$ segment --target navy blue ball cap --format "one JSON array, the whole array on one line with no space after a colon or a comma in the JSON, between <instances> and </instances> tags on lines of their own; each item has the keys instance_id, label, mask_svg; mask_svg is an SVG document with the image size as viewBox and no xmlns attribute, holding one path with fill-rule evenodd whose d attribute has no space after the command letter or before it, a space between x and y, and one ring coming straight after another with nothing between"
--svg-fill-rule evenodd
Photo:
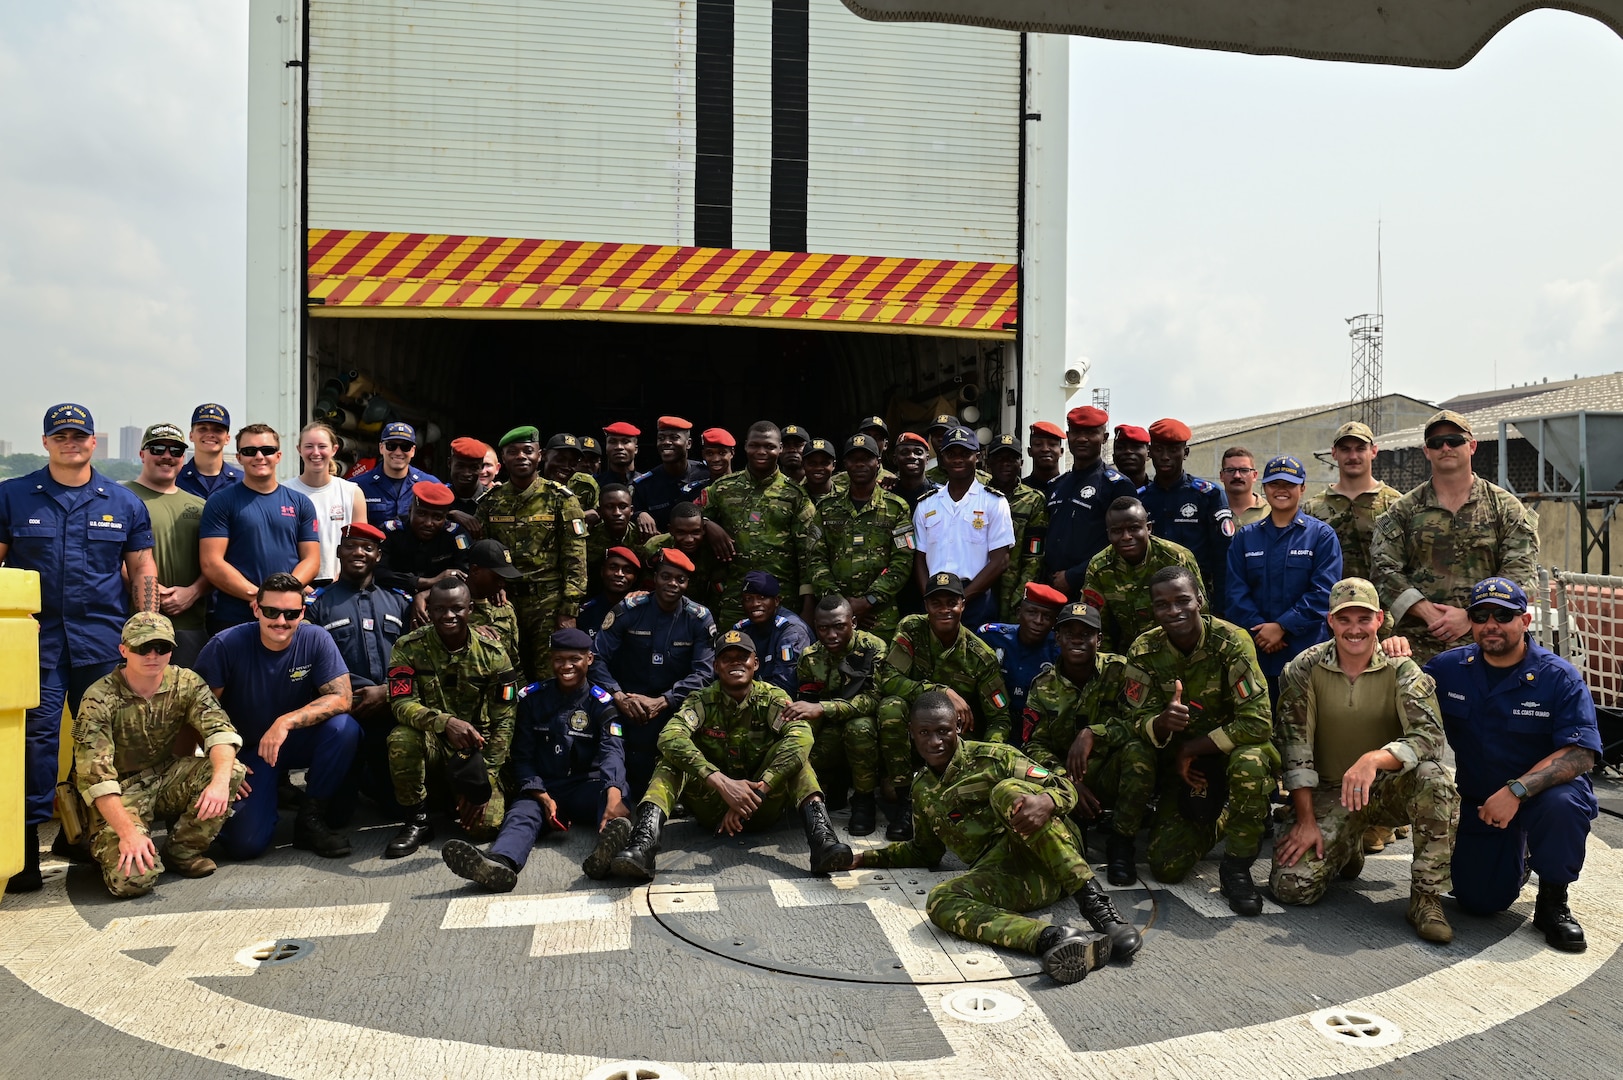
<instances>
[{"instance_id":1,"label":"navy blue ball cap","mask_svg":"<svg viewBox=\"0 0 1623 1080\"><path fill-rule=\"evenodd\" d=\"M408 442L415 446L418 441L417 434L413 426L408 423L396 421L385 425L382 430L379 441L383 442L392 441L403 441Z\"/></svg>"},{"instance_id":2,"label":"navy blue ball cap","mask_svg":"<svg viewBox=\"0 0 1623 1080\"><path fill-rule=\"evenodd\" d=\"M776 597L780 595L781 588L780 583L774 575L764 571L750 571L745 575L741 592L755 594L767 597Z\"/></svg>"},{"instance_id":3,"label":"navy blue ball cap","mask_svg":"<svg viewBox=\"0 0 1623 1080\"><path fill-rule=\"evenodd\" d=\"M554 631L550 639L551 650L591 651L593 647L592 637L584 631L576 628L567 628Z\"/></svg>"},{"instance_id":4,"label":"navy blue ball cap","mask_svg":"<svg viewBox=\"0 0 1623 1080\"><path fill-rule=\"evenodd\" d=\"M206 403L198 406L194 409L191 419L191 425L195 426L200 423L206 423L217 424L227 428L231 427L230 414L225 407L217 403Z\"/></svg>"},{"instance_id":5,"label":"navy blue ball cap","mask_svg":"<svg viewBox=\"0 0 1623 1080\"><path fill-rule=\"evenodd\" d=\"M941 450L944 451L949 448L960 447L973 451L977 451L981 449L979 441L974 432L965 427L950 427L946 432L941 444Z\"/></svg>"},{"instance_id":6,"label":"navy blue ball cap","mask_svg":"<svg viewBox=\"0 0 1623 1080\"><path fill-rule=\"evenodd\" d=\"M1271 459L1266 463L1261 480L1264 484L1277 480L1285 480L1301 485L1307 482L1306 470L1302 462L1293 456L1283 455Z\"/></svg>"},{"instance_id":7,"label":"navy blue ball cap","mask_svg":"<svg viewBox=\"0 0 1623 1080\"><path fill-rule=\"evenodd\" d=\"M76 430L92 436L95 434L94 421L88 409L81 405L70 403L63 403L52 406L44 413L43 432L47 436L70 430Z\"/></svg>"},{"instance_id":8,"label":"navy blue ball cap","mask_svg":"<svg viewBox=\"0 0 1623 1080\"><path fill-rule=\"evenodd\" d=\"M1473 608L1484 603L1524 612L1528 606L1528 601L1524 590L1514 582L1506 578L1495 576L1478 582L1473 586L1468 605Z\"/></svg>"}]
</instances>

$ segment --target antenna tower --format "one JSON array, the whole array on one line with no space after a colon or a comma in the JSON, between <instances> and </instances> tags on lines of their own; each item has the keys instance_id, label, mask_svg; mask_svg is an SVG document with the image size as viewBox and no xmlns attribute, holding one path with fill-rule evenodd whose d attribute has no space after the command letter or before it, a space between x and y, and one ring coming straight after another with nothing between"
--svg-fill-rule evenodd
<instances>
[{"instance_id":1,"label":"antenna tower","mask_svg":"<svg viewBox=\"0 0 1623 1080\"><path fill-rule=\"evenodd\" d=\"M1110 399L1110 389L1107 387L1096 387L1092 389L1092 405L1107 412L1109 411Z\"/></svg>"},{"instance_id":2,"label":"antenna tower","mask_svg":"<svg viewBox=\"0 0 1623 1080\"><path fill-rule=\"evenodd\" d=\"M1378 435L1382 432L1381 402L1383 391L1384 328L1381 249L1381 225L1378 221L1377 236L1377 301L1375 313L1360 315L1347 319L1352 346L1351 381L1351 399L1360 420Z\"/></svg>"}]
</instances>

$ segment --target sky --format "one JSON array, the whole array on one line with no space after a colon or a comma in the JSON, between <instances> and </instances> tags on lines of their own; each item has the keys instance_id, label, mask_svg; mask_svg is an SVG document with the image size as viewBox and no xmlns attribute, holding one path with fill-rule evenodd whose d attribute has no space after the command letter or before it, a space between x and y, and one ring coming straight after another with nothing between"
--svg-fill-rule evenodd
<instances>
[{"instance_id":1,"label":"sky","mask_svg":"<svg viewBox=\"0 0 1623 1080\"><path fill-rule=\"evenodd\" d=\"M1077 38L1072 47L1069 353L1090 358L1092 385L1110 387L1114 415L1132 422L1173 414L1193 423L1346 399L1351 376L1346 317L1374 310L1376 222L1383 222L1386 389L1431 399L1523 381L1623 370L1623 218L1615 192L1623 172L1623 40L1590 19L1539 11L1517 21L1460 71L1429 71L1253 57ZM44 406L65 399L89 405L104 430L165 419L185 424L193 403L218 399L240 417L244 393L246 3L205 0L62 0L0 6L0 328L9 391L0 396L0 438L32 450Z\"/></svg>"}]
</instances>

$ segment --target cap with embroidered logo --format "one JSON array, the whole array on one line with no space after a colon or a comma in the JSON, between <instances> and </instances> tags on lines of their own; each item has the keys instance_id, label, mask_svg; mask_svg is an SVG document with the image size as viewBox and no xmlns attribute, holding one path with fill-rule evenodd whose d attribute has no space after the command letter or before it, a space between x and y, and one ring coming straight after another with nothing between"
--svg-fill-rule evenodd
<instances>
[{"instance_id":1,"label":"cap with embroidered logo","mask_svg":"<svg viewBox=\"0 0 1623 1080\"><path fill-rule=\"evenodd\" d=\"M1524 590L1514 582L1504 577L1496 576L1478 582L1472 587L1469 602L1471 608L1485 603L1524 612L1529 604Z\"/></svg>"},{"instance_id":2,"label":"cap with embroidered logo","mask_svg":"<svg viewBox=\"0 0 1623 1080\"><path fill-rule=\"evenodd\" d=\"M1330 589L1328 614L1333 614L1345 608L1358 607L1374 611L1382 611L1377 591L1373 583L1365 579L1353 577L1340 580Z\"/></svg>"},{"instance_id":3,"label":"cap with embroidered logo","mask_svg":"<svg viewBox=\"0 0 1623 1080\"><path fill-rule=\"evenodd\" d=\"M807 444L803 457L809 457L815 454L823 454L828 456L832 459L835 455L834 448L825 438L812 438Z\"/></svg>"},{"instance_id":4,"label":"cap with embroidered logo","mask_svg":"<svg viewBox=\"0 0 1623 1080\"><path fill-rule=\"evenodd\" d=\"M854 452L863 451L878 457L880 453L878 442L870 435L859 433L850 437L846 440L841 452L842 459Z\"/></svg>"},{"instance_id":5,"label":"cap with embroidered logo","mask_svg":"<svg viewBox=\"0 0 1623 1080\"><path fill-rule=\"evenodd\" d=\"M1094 629L1102 629L1102 621L1099 609L1080 601L1066 604L1061 610L1056 619L1056 627L1069 623L1079 623Z\"/></svg>"},{"instance_id":6,"label":"cap with embroidered logo","mask_svg":"<svg viewBox=\"0 0 1623 1080\"><path fill-rule=\"evenodd\" d=\"M860 420L856 426L858 431L865 431L869 429L877 429L887 437L889 436L889 429L883 417L876 415L871 415Z\"/></svg>"},{"instance_id":7,"label":"cap with embroidered logo","mask_svg":"<svg viewBox=\"0 0 1623 1080\"><path fill-rule=\"evenodd\" d=\"M92 436L95 434L94 422L89 410L80 405L72 403L62 403L51 407L44 413L43 433L47 436L70 430L76 430Z\"/></svg>"},{"instance_id":8,"label":"cap with embroidered logo","mask_svg":"<svg viewBox=\"0 0 1623 1080\"><path fill-rule=\"evenodd\" d=\"M414 427L408 423L397 421L386 424L382 429L379 442L398 441L404 441L416 445L418 437Z\"/></svg>"},{"instance_id":9,"label":"cap with embroidered logo","mask_svg":"<svg viewBox=\"0 0 1623 1080\"><path fill-rule=\"evenodd\" d=\"M757 651L755 643L749 635L733 628L720 635L717 640L715 650L717 655L728 649L742 649L753 655Z\"/></svg>"},{"instance_id":10,"label":"cap with embroidered logo","mask_svg":"<svg viewBox=\"0 0 1623 1080\"><path fill-rule=\"evenodd\" d=\"M988 458L1000 452L1011 452L1018 456L1023 456L1023 449L1017 437L1013 434L1003 433L995 437L987 448L987 454Z\"/></svg>"},{"instance_id":11,"label":"cap with embroidered logo","mask_svg":"<svg viewBox=\"0 0 1623 1080\"><path fill-rule=\"evenodd\" d=\"M964 595L964 582L961 577L953 573L944 571L929 576L923 596L927 597L939 593L947 592L960 597Z\"/></svg>"},{"instance_id":12,"label":"cap with embroidered logo","mask_svg":"<svg viewBox=\"0 0 1623 1080\"><path fill-rule=\"evenodd\" d=\"M176 643L176 635L170 620L161 614L154 612L137 612L125 622L121 635L121 642L126 646L133 648L155 641L162 641L172 645Z\"/></svg>"},{"instance_id":13,"label":"cap with embroidered logo","mask_svg":"<svg viewBox=\"0 0 1623 1080\"><path fill-rule=\"evenodd\" d=\"M809 435L802 426L795 424L787 424L782 426L780 430L782 441L786 443L791 440L805 442L809 441Z\"/></svg>"},{"instance_id":14,"label":"cap with embroidered logo","mask_svg":"<svg viewBox=\"0 0 1623 1080\"><path fill-rule=\"evenodd\" d=\"M974 432L964 427L949 427L945 433L941 445L942 451L955 447L959 447L974 451L980 451L980 443Z\"/></svg>"},{"instance_id":15,"label":"cap with embroidered logo","mask_svg":"<svg viewBox=\"0 0 1623 1080\"><path fill-rule=\"evenodd\" d=\"M959 421L957 417L951 414L939 414L934 417L928 429L932 431L939 428L949 428L958 425Z\"/></svg>"},{"instance_id":16,"label":"cap with embroidered logo","mask_svg":"<svg viewBox=\"0 0 1623 1080\"><path fill-rule=\"evenodd\" d=\"M163 442L176 443L184 447L186 440L186 434L176 425L164 422L151 425L144 430L140 448L144 450L155 444Z\"/></svg>"},{"instance_id":17,"label":"cap with embroidered logo","mask_svg":"<svg viewBox=\"0 0 1623 1080\"><path fill-rule=\"evenodd\" d=\"M200 423L216 424L227 428L231 425L229 411L223 406L216 403L206 403L195 407L191 417L191 426L195 426Z\"/></svg>"},{"instance_id":18,"label":"cap with embroidered logo","mask_svg":"<svg viewBox=\"0 0 1623 1080\"><path fill-rule=\"evenodd\" d=\"M548 451L561 450L571 450L579 452L580 448L580 442L577 436L567 433L558 433L551 437L544 448Z\"/></svg>"},{"instance_id":19,"label":"cap with embroidered logo","mask_svg":"<svg viewBox=\"0 0 1623 1080\"><path fill-rule=\"evenodd\" d=\"M1284 480L1300 485L1305 484L1307 480L1306 470L1301 461L1290 455L1282 455L1270 459L1265 465L1261 479L1263 484L1279 480Z\"/></svg>"},{"instance_id":20,"label":"cap with embroidered logo","mask_svg":"<svg viewBox=\"0 0 1623 1080\"><path fill-rule=\"evenodd\" d=\"M578 436L580 449L583 455L592 455L601 456L601 447L599 442L595 437L588 435Z\"/></svg>"},{"instance_id":21,"label":"cap with embroidered logo","mask_svg":"<svg viewBox=\"0 0 1623 1080\"><path fill-rule=\"evenodd\" d=\"M504 580L516 580L522 577L522 573L512 564L510 552L502 543L492 538L485 538L473 543L468 552L470 566L488 569Z\"/></svg>"},{"instance_id":22,"label":"cap with embroidered logo","mask_svg":"<svg viewBox=\"0 0 1623 1080\"><path fill-rule=\"evenodd\" d=\"M1358 421L1349 421L1338 428L1332 441L1332 446L1337 445L1343 438L1354 437L1367 444L1373 444L1375 440L1374 433L1368 425Z\"/></svg>"}]
</instances>

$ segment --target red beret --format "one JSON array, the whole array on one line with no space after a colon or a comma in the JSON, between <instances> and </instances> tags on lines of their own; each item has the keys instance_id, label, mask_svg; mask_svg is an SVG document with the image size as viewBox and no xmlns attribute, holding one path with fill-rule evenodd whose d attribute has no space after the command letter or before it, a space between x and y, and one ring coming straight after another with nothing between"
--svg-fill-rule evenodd
<instances>
[{"instance_id":1,"label":"red beret","mask_svg":"<svg viewBox=\"0 0 1623 1080\"><path fill-rule=\"evenodd\" d=\"M386 539L386 535L382 530L364 522L356 522L344 527L341 534L345 537L360 537L382 543Z\"/></svg>"},{"instance_id":2,"label":"red beret","mask_svg":"<svg viewBox=\"0 0 1623 1080\"><path fill-rule=\"evenodd\" d=\"M902 433L897 442L915 442L929 447L929 442L925 437L915 432L908 431Z\"/></svg>"},{"instance_id":3,"label":"red beret","mask_svg":"<svg viewBox=\"0 0 1623 1080\"><path fill-rule=\"evenodd\" d=\"M630 548L622 546L617 546L609 549L605 552L605 556L615 556L629 562L640 569L642 565L641 560Z\"/></svg>"},{"instance_id":4,"label":"red beret","mask_svg":"<svg viewBox=\"0 0 1623 1080\"><path fill-rule=\"evenodd\" d=\"M412 493L416 499L429 506L448 507L455 503L455 495L448 486L438 483L427 481L419 481L412 486Z\"/></svg>"},{"instance_id":5,"label":"red beret","mask_svg":"<svg viewBox=\"0 0 1623 1080\"><path fill-rule=\"evenodd\" d=\"M1032 435L1042 434L1056 438L1065 439L1065 434L1057 425L1047 421L1038 421L1031 424L1030 431Z\"/></svg>"},{"instance_id":6,"label":"red beret","mask_svg":"<svg viewBox=\"0 0 1623 1080\"><path fill-rule=\"evenodd\" d=\"M482 461L491 450L487 443L468 437L459 437L451 441L450 448L453 455L467 459Z\"/></svg>"},{"instance_id":7,"label":"red beret","mask_svg":"<svg viewBox=\"0 0 1623 1080\"><path fill-rule=\"evenodd\" d=\"M1188 442L1192 434L1191 429L1181 421L1170 418L1164 418L1156 421L1149 426L1148 431L1151 441L1168 442Z\"/></svg>"},{"instance_id":8,"label":"red beret","mask_svg":"<svg viewBox=\"0 0 1623 1080\"><path fill-rule=\"evenodd\" d=\"M1056 607L1060 607L1067 603L1067 597L1057 589L1033 581L1025 586L1024 599L1031 602Z\"/></svg>"},{"instance_id":9,"label":"red beret","mask_svg":"<svg viewBox=\"0 0 1623 1080\"><path fill-rule=\"evenodd\" d=\"M690 558L677 548L668 547L661 550L660 554L662 561L690 573L694 572L696 568Z\"/></svg>"},{"instance_id":10,"label":"red beret","mask_svg":"<svg viewBox=\"0 0 1623 1080\"><path fill-rule=\"evenodd\" d=\"M718 428L711 428L703 431L701 438L701 444L731 448L736 446L735 438L726 429Z\"/></svg>"},{"instance_id":11,"label":"red beret","mask_svg":"<svg viewBox=\"0 0 1623 1080\"><path fill-rule=\"evenodd\" d=\"M1150 443L1150 434L1145 428L1124 424L1115 426L1114 434L1117 439L1141 443Z\"/></svg>"},{"instance_id":12,"label":"red beret","mask_svg":"<svg viewBox=\"0 0 1623 1080\"><path fill-rule=\"evenodd\" d=\"M1105 426L1108 422L1108 413L1104 410L1090 405L1076 408L1069 411L1066 415L1068 426L1085 428Z\"/></svg>"},{"instance_id":13,"label":"red beret","mask_svg":"<svg viewBox=\"0 0 1623 1080\"><path fill-rule=\"evenodd\" d=\"M684 418L673 416L660 416L657 421L657 427L661 429L683 430L687 431L692 429L692 423Z\"/></svg>"},{"instance_id":14,"label":"red beret","mask_svg":"<svg viewBox=\"0 0 1623 1080\"><path fill-rule=\"evenodd\" d=\"M640 436L640 429L627 422L621 421L606 426L603 430L606 435L626 436L635 437Z\"/></svg>"}]
</instances>

